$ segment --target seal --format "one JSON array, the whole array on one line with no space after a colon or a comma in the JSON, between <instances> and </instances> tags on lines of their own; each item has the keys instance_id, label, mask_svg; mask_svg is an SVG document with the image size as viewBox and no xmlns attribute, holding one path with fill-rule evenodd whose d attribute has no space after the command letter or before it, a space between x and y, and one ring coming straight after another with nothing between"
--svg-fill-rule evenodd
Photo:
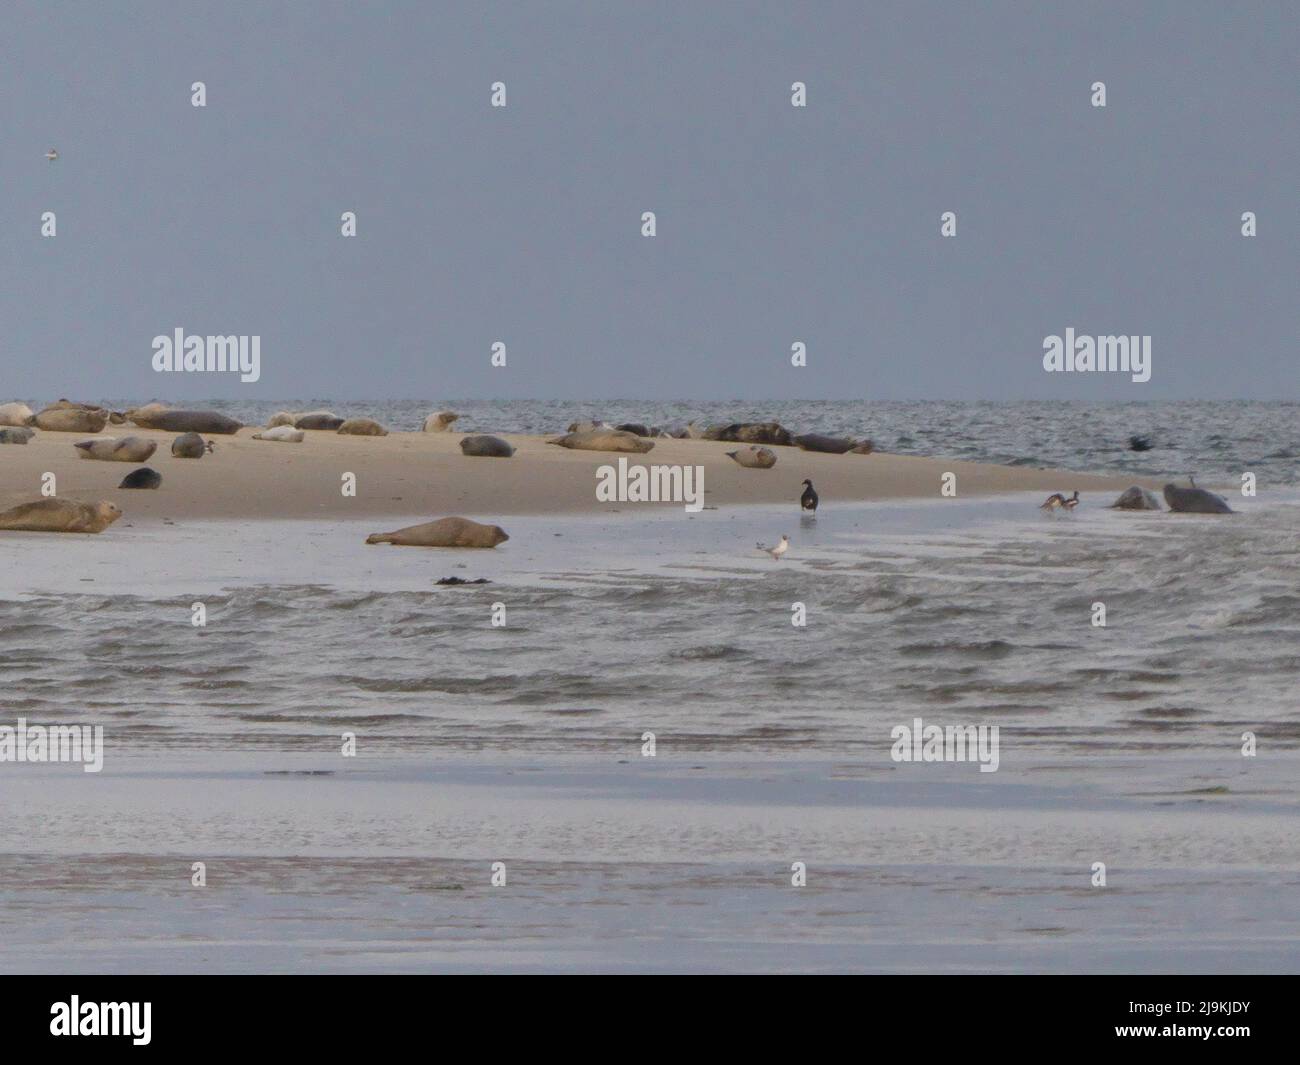
<instances>
[{"instance_id":1,"label":"seal","mask_svg":"<svg viewBox=\"0 0 1300 1065\"><path fill-rule=\"evenodd\" d=\"M777 422L757 422L755 423L733 423L725 426L709 428L704 434L705 439L719 441L788 446L794 442L793 435Z\"/></svg>"},{"instance_id":2,"label":"seal","mask_svg":"<svg viewBox=\"0 0 1300 1065\"><path fill-rule=\"evenodd\" d=\"M16 444L25 445L36 434L29 428L19 427L0 428L0 444Z\"/></svg>"},{"instance_id":3,"label":"seal","mask_svg":"<svg viewBox=\"0 0 1300 1065\"><path fill-rule=\"evenodd\" d=\"M157 442L138 437L128 437L122 438L106 437L95 440L82 441L74 444L80 459L128 462L143 462L152 456L157 447Z\"/></svg>"},{"instance_id":4,"label":"seal","mask_svg":"<svg viewBox=\"0 0 1300 1065\"><path fill-rule=\"evenodd\" d=\"M191 432L232 435L244 426L241 422L215 411L184 410L169 410L154 403L146 407L127 411L127 418L139 427L180 433Z\"/></svg>"},{"instance_id":5,"label":"seal","mask_svg":"<svg viewBox=\"0 0 1300 1065\"><path fill-rule=\"evenodd\" d=\"M115 504L105 501L93 504L52 497L33 502L22 504L0 513L0 530L84 533L100 533L120 517L122 512Z\"/></svg>"},{"instance_id":6,"label":"seal","mask_svg":"<svg viewBox=\"0 0 1300 1065\"><path fill-rule=\"evenodd\" d=\"M1171 483L1164 486L1163 493L1166 502L1172 512L1213 514L1234 513L1221 496L1195 486L1189 477L1192 484L1191 488L1182 488Z\"/></svg>"},{"instance_id":7,"label":"seal","mask_svg":"<svg viewBox=\"0 0 1300 1065\"><path fill-rule=\"evenodd\" d=\"M580 433L593 432L599 430L607 430L613 427L606 422L599 420L584 420L574 422L569 425L567 431L569 433Z\"/></svg>"},{"instance_id":8,"label":"seal","mask_svg":"<svg viewBox=\"0 0 1300 1065\"><path fill-rule=\"evenodd\" d=\"M865 439L850 449L848 453L866 455L871 454L875 451L874 442L870 439Z\"/></svg>"},{"instance_id":9,"label":"seal","mask_svg":"<svg viewBox=\"0 0 1300 1065\"><path fill-rule=\"evenodd\" d=\"M640 437L655 437L659 435L658 430L643 423L629 423L616 424L615 429L619 431L628 432Z\"/></svg>"},{"instance_id":10,"label":"seal","mask_svg":"<svg viewBox=\"0 0 1300 1065\"><path fill-rule=\"evenodd\" d=\"M108 422L108 413L104 411L90 411L77 408L46 408L35 416L35 426L46 431L88 433L100 433Z\"/></svg>"},{"instance_id":11,"label":"seal","mask_svg":"<svg viewBox=\"0 0 1300 1065\"><path fill-rule=\"evenodd\" d=\"M1138 486L1130 486L1110 505L1110 509L1162 511L1163 508L1157 497L1149 491Z\"/></svg>"},{"instance_id":12,"label":"seal","mask_svg":"<svg viewBox=\"0 0 1300 1065\"><path fill-rule=\"evenodd\" d=\"M337 433L343 435L372 436L387 436L389 431L376 421L366 418L353 418L345 421L338 427Z\"/></svg>"},{"instance_id":13,"label":"seal","mask_svg":"<svg viewBox=\"0 0 1300 1065\"><path fill-rule=\"evenodd\" d=\"M293 423L294 428L305 430L320 430L337 431L346 421L329 411L317 411L299 415Z\"/></svg>"},{"instance_id":14,"label":"seal","mask_svg":"<svg viewBox=\"0 0 1300 1065\"><path fill-rule=\"evenodd\" d=\"M653 441L642 438L630 433L611 429L604 429L587 432L574 432L547 442L570 449L638 453L645 453L651 450L655 445Z\"/></svg>"},{"instance_id":15,"label":"seal","mask_svg":"<svg viewBox=\"0 0 1300 1065\"><path fill-rule=\"evenodd\" d=\"M280 411L273 415L266 423L266 428L275 428L281 426L288 426L292 427L299 416L290 412L284 411Z\"/></svg>"},{"instance_id":16,"label":"seal","mask_svg":"<svg viewBox=\"0 0 1300 1065\"><path fill-rule=\"evenodd\" d=\"M253 434L252 439L276 442L291 442L302 443L305 437L305 431L285 425L282 425Z\"/></svg>"},{"instance_id":17,"label":"seal","mask_svg":"<svg viewBox=\"0 0 1300 1065\"><path fill-rule=\"evenodd\" d=\"M17 402L0 405L0 426L19 427L26 427L35 424L35 414L27 405Z\"/></svg>"},{"instance_id":18,"label":"seal","mask_svg":"<svg viewBox=\"0 0 1300 1065\"><path fill-rule=\"evenodd\" d=\"M198 433L189 432L178 436L171 445L171 455L180 458L201 458L207 453L213 451L214 445L210 442L205 442Z\"/></svg>"},{"instance_id":19,"label":"seal","mask_svg":"<svg viewBox=\"0 0 1300 1065\"><path fill-rule=\"evenodd\" d=\"M777 461L777 456L768 448L752 445L746 449L726 453L742 467L765 469L773 467Z\"/></svg>"},{"instance_id":20,"label":"seal","mask_svg":"<svg viewBox=\"0 0 1300 1065\"><path fill-rule=\"evenodd\" d=\"M454 422L460 419L460 415L451 411L440 411L428 415L424 420L421 431L427 433L448 431Z\"/></svg>"},{"instance_id":21,"label":"seal","mask_svg":"<svg viewBox=\"0 0 1300 1065\"><path fill-rule=\"evenodd\" d=\"M482 524L462 517L447 517L427 523L403 528L393 532L372 534L365 539L367 544L389 543L401 546L452 547L471 548L492 548L510 538L499 526Z\"/></svg>"},{"instance_id":22,"label":"seal","mask_svg":"<svg viewBox=\"0 0 1300 1065\"><path fill-rule=\"evenodd\" d=\"M793 442L802 450L821 453L842 454L849 452L856 446L856 441L849 439L814 433L797 435L793 438Z\"/></svg>"},{"instance_id":23,"label":"seal","mask_svg":"<svg viewBox=\"0 0 1300 1065\"><path fill-rule=\"evenodd\" d=\"M490 435L474 435L463 438L459 444L462 453L467 456L492 457L511 457L516 449L508 442L498 437Z\"/></svg>"},{"instance_id":24,"label":"seal","mask_svg":"<svg viewBox=\"0 0 1300 1065\"><path fill-rule=\"evenodd\" d=\"M162 482L162 477L158 472L147 466L133 471L124 478L118 487L122 489L158 489Z\"/></svg>"}]
</instances>

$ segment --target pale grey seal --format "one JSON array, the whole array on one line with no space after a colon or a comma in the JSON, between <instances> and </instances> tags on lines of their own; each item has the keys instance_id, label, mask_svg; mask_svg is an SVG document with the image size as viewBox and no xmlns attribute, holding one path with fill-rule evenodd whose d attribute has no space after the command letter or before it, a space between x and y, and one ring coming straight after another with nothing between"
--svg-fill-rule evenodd
<instances>
[{"instance_id":1,"label":"pale grey seal","mask_svg":"<svg viewBox=\"0 0 1300 1065\"><path fill-rule=\"evenodd\" d=\"M74 444L79 458L93 460L142 463L152 456L157 447L157 442L138 437L114 438L109 437L93 440L81 441Z\"/></svg>"},{"instance_id":2,"label":"pale grey seal","mask_svg":"<svg viewBox=\"0 0 1300 1065\"><path fill-rule=\"evenodd\" d=\"M1146 510L1161 511L1163 508L1157 497L1150 491L1135 485L1128 488L1111 504L1111 509L1138 510Z\"/></svg>"},{"instance_id":3,"label":"pale grey seal","mask_svg":"<svg viewBox=\"0 0 1300 1065\"><path fill-rule=\"evenodd\" d=\"M0 513L0 530L17 531L41 531L83 533L99 533L119 518L123 512L114 504L106 501L92 504L53 497L22 504Z\"/></svg>"},{"instance_id":4,"label":"pale grey seal","mask_svg":"<svg viewBox=\"0 0 1300 1065\"><path fill-rule=\"evenodd\" d=\"M499 526L482 524L462 517L448 517L427 523L403 528L393 532L372 534L366 539L367 544L389 543L404 546L453 547L472 548L492 548L510 538Z\"/></svg>"}]
</instances>

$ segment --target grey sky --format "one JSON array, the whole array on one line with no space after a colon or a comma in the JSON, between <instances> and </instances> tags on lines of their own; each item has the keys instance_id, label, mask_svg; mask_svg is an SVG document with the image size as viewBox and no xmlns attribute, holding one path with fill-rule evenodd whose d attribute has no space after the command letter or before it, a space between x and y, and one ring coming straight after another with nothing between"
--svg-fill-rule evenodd
<instances>
[{"instance_id":1,"label":"grey sky","mask_svg":"<svg viewBox=\"0 0 1300 1065\"><path fill-rule=\"evenodd\" d=\"M7 4L0 28L0 211L0 401L13 397L224 397L1065 398L1300 397L1297 381L1298 24L1294 3L1040 4L694 3L491 4ZM152 372L150 340L179 326L193 333L261 334L262 381ZM1070 326L1080 333L1152 334L1154 374L1144 386L1123 375L1044 374L1041 340ZM507 343L509 368L489 367L489 344ZM792 341L808 343L809 367L789 366ZM940 238L939 215L958 212L957 238ZM489 85L507 83L508 108L489 107ZM808 83L808 108L790 107L792 81ZM359 236L339 235L342 211L357 211ZM658 237L639 235L643 210L657 212ZM1259 236L1239 235L1244 210L1258 213ZM58 237L39 236L44 210L57 212ZM1089 106L1093 81L1107 83L1108 107ZM208 107L190 106L193 81L207 83Z\"/></svg>"}]
</instances>

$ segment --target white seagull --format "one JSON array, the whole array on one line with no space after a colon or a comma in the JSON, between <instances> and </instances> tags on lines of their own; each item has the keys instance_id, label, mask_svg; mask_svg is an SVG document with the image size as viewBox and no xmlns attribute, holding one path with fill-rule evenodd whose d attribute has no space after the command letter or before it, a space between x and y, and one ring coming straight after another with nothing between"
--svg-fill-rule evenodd
<instances>
[{"instance_id":1,"label":"white seagull","mask_svg":"<svg viewBox=\"0 0 1300 1065\"><path fill-rule=\"evenodd\" d=\"M52 147L45 155L46 159L52 162L58 159L59 155L58 151Z\"/></svg>"},{"instance_id":2,"label":"white seagull","mask_svg":"<svg viewBox=\"0 0 1300 1065\"><path fill-rule=\"evenodd\" d=\"M779 561L782 556L786 553L789 547L789 536L783 535L779 543L774 547L769 547L761 543L756 544L757 549L768 553L774 561Z\"/></svg>"}]
</instances>

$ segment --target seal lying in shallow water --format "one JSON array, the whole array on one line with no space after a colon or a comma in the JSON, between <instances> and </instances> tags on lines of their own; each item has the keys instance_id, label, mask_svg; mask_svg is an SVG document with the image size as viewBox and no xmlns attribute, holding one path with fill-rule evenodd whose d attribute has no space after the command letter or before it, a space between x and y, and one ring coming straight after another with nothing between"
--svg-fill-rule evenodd
<instances>
[{"instance_id":1,"label":"seal lying in shallow water","mask_svg":"<svg viewBox=\"0 0 1300 1065\"><path fill-rule=\"evenodd\" d=\"M370 436L387 436L389 431L379 423L369 418L352 418L344 421L336 430L338 434L345 435Z\"/></svg>"},{"instance_id":2,"label":"seal lying in shallow water","mask_svg":"<svg viewBox=\"0 0 1300 1065\"><path fill-rule=\"evenodd\" d=\"M18 444L25 445L35 434L30 428L20 427L6 427L0 429L0 444Z\"/></svg>"},{"instance_id":3,"label":"seal lying in shallow water","mask_svg":"<svg viewBox=\"0 0 1300 1065\"><path fill-rule=\"evenodd\" d=\"M305 431L286 425L281 425L276 427L253 434L251 439L275 442L292 442L301 443L305 438Z\"/></svg>"},{"instance_id":4,"label":"seal lying in shallow water","mask_svg":"<svg viewBox=\"0 0 1300 1065\"><path fill-rule=\"evenodd\" d=\"M1159 511L1164 510L1157 498L1152 492L1135 485L1128 488L1111 504L1111 509L1137 510L1147 510Z\"/></svg>"},{"instance_id":5,"label":"seal lying in shallow water","mask_svg":"<svg viewBox=\"0 0 1300 1065\"><path fill-rule=\"evenodd\" d=\"M453 423L459 419L460 415L451 411L440 411L428 415L422 425L422 432L441 432L448 431Z\"/></svg>"},{"instance_id":6,"label":"seal lying in shallow water","mask_svg":"<svg viewBox=\"0 0 1300 1065\"><path fill-rule=\"evenodd\" d=\"M138 437L130 437L120 438L108 437L78 442L74 446L78 451L78 457L82 459L129 462L143 462L153 455L157 447L157 442Z\"/></svg>"},{"instance_id":7,"label":"seal lying in shallow water","mask_svg":"<svg viewBox=\"0 0 1300 1065\"><path fill-rule=\"evenodd\" d=\"M108 421L108 411L91 411L78 408L46 408L35 416L35 426L43 430L62 432L97 433L103 430Z\"/></svg>"},{"instance_id":8,"label":"seal lying in shallow water","mask_svg":"<svg viewBox=\"0 0 1300 1065\"><path fill-rule=\"evenodd\" d=\"M506 441L498 437L490 435L474 435L463 438L459 443L462 453L467 456L490 457L511 457L516 449Z\"/></svg>"},{"instance_id":9,"label":"seal lying in shallow water","mask_svg":"<svg viewBox=\"0 0 1300 1065\"><path fill-rule=\"evenodd\" d=\"M140 427L180 433L190 432L234 435L244 424L216 411L182 410L172 410L164 408L157 404L152 404L142 408L134 409L127 412L128 419Z\"/></svg>"},{"instance_id":10,"label":"seal lying in shallow water","mask_svg":"<svg viewBox=\"0 0 1300 1065\"><path fill-rule=\"evenodd\" d=\"M0 405L0 426L25 427L35 423L35 413L25 404L14 402Z\"/></svg>"},{"instance_id":11,"label":"seal lying in shallow water","mask_svg":"<svg viewBox=\"0 0 1300 1065\"><path fill-rule=\"evenodd\" d=\"M448 517L427 523L408 527L391 532L371 534L366 540L367 544L389 543L402 546L455 547L462 548L492 548L510 538L499 526L482 524L462 517Z\"/></svg>"},{"instance_id":12,"label":"seal lying in shallow water","mask_svg":"<svg viewBox=\"0 0 1300 1065\"><path fill-rule=\"evenodd\" d=\"M180 458L201 458L207 453L213 451L213 443L204 441L198 433L189 432L178 436L171 445L171 452L173 456Z\"/></svg>"},{"instance_id":13,"label":"seal lying in shallow water","mask_svg":"<svg viewBox=\"0 0 1300 1065\"><path fill-rule=\"evenodd\" d=\"M651 450L655 445L653 441L639 437L631 433L610 429L604 429L587 432L574 432L547 442L570 449L638 453L645 453Z\"/></svg>"},{"instance_id":14,"label":"seal lying in shallow water","mask_svg":"<svg viewBox=\"0 0 1300 1065\"><path fill-rule=\"evenodd\" d=\"M742 467L766 469L775 466L778 457L768 448L751 445L750 447L736 451L726 453Z\"/></svg>"},{"instance_id":15,"label":"seal lying in shallow water","mask_svg":"<svg viewBox=\"0 0 1300 1065\"><path fill-rule=\"evenodd\" d=\"M0 530L17 531L39 531L85 533L99 533L119 518L123 512L114 504L106 501L91 504L53 497L34 502L22 504L0 513Z\"/></svg>"},{"instance_id":16,"label":"seal lying in shallow water","mask_svg":"<svg viewBox=\"0 0 1300 1065\"><path fill-rule=\"evenodd\" d=\"M162 482L162 477L158 472L148 467L143 467L128 474L119 485L119 489L158 489Z\"/></svg>"},{"instance_id":17,"label":"seal lying in shallow water","mask_svg":"<svg viewBox=\"0 0 1300 1065\"><path fill-rule=\"evenodd\" d=\"M1234 513L1225 500L1219 495L1194 486L1193 481L1191 488L1181 488L1171 483L1164 486L1163 495L1171 511L1186 513Z\"/></svg>"}]
</instances>

